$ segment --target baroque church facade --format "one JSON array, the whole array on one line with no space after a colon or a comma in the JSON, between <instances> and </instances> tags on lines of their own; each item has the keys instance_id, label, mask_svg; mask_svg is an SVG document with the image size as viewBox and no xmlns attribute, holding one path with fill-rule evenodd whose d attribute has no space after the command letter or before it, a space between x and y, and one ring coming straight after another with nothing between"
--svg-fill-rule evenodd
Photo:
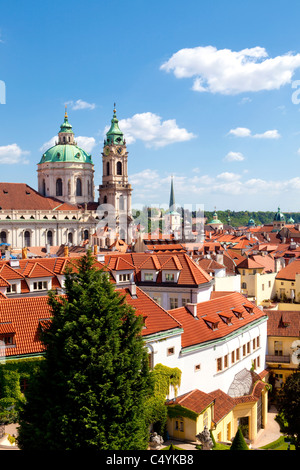
<instances>
[{"instance_id":1,"label":"baroque church facade","mask_svg":"<svg viewBox=\"0 0 300 470\"><path fill-rule=\"evenodd\" d=\"M0 183L0 238L1 248L6 247L10 250L19 250L31 247L45 247L67 245L97 245L101 248L108 248L118 238L124 240L126 244L131 242L131 186L128 182L127 162L128 156L124 136L119 127L115 108L110 128L107 133L102 154L103 168L102 182L99 186L99 198L95 199L94 166L92 156L78 146L66 110L63 122L58 133L57 142L43 154L37 166L38 191L23 183Z\"/></svg>"}]
</instances>

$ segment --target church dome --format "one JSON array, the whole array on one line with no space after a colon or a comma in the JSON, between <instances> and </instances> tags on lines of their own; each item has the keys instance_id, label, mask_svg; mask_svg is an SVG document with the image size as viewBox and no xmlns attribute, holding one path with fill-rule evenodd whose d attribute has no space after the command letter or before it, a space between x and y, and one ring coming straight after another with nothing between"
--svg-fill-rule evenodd
<instances>
[{"instance_id":1,"label":"church dome","mask_svg":"<svg viewBox=\"0 0 300 470\"><path fill-rule=\"evenodd\" d=\"M73 144L57 144L46 151L42 156L40 163L53 162L61 162L88 163L93 164L92 160L91 155L79 147Z\"/></svg>"},{"instance_id":2,"label":"church dome","mask_svg":"<svg viewBox=\"0 0 300 470\"><path fill-rule=\"evenodd\" d=\"M283 213L282 214L279 207L278 210L274 217L273 221L274 219L274 223L275 222L285 221L285 217Z\"/></svg>"},{"instance_id":3,"label":"church dome","mask_svg":"<svg viewBox=\"0 0 300 470\"><path fill-rule=\"evenodd\" d=\"M65 112L64 121L60 127L60 130L58 134L58 142L52 147L47 150L42 156L40 163L59 162L84 163L88 163L93 164L91 156L85 151L79 147L77 145L74 139L74 133L71 125L68 120L67 110Z\"/></svg>"}]
</instances>

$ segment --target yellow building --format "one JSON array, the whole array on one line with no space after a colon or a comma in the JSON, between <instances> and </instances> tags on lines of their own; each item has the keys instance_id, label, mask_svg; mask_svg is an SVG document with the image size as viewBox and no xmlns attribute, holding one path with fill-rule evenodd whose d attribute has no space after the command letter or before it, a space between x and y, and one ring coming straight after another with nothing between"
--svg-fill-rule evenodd
<instances>
[{"instance_id":1,"label":"yellow building","mask_svg":"<svg viewBox=\"0 0 300 470\"><path fill-rule=\"evenodd\" d=\"M247 296L248 300L254 301L258 305L262 305L264 300L272 299L275 294L275 280L276 276L274 260L268 256L257 255L259 256L249 257L238 264L237 268L241 278L241 293Z\"/></svg>"},{"instance_id":2,"label":"yellow building","mask_svg":"<svg viewBox=\"0 0 300 470\"><path fill-rule=\"evenodd\" d=\"M287 377L298 369L299 365L298 355L300 352L300 311L268 310L267 342L268 340L267 349L266 362L270 371L270 383L273 381L275 388L279 388L285 382Z\"/></svg>"},{"instance_id":3,"label":"yellow building","mask_svg":"<svg viewBox=\"0 0 300 470\"><path fill-rule=\"evenodd\" d=\"M292 261L286 266L279 271L276 276L275 287L276 295L278 299L283 300L290 300L300 302L300 260L296 259L297 260Z\"/></svg>"},{"instance_id":4,"label":"yellow building","mask_svg":"<svg viewBox=\"0 0 300 470\"><path fill-rule=\"evenodd\" d=\"M230 396L219 389L211 393L205 393L195 389L181 396L167 402L168 410L168 417L167 428L170 438L186 441L196 442L196 435L202 432L205 426L210 429L216 442L224 442L230 445L240 425L245 431L245 437L250 443L254 441L257 436L258 431L265 426L267 422L268 390L267 384L256 374L249 371L242 371L246 377L251 376L251 382L250 393L239 396L240 390L236 390L238 396Z\"/></svg>"}]
</instances>

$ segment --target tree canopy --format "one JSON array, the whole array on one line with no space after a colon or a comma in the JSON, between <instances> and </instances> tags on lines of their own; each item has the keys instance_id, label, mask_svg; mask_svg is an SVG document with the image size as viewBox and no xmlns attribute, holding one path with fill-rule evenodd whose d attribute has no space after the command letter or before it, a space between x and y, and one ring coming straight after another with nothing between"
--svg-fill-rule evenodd
<instances>
[{"instance_id":1,"label":"tree canopy","mask_svg":"<svg viewBox=\"0 0 300 470\"><path fill-rule=\"evenodd\" d=\"M296 449L300 449L300 372L299 370L288 376L284 384L278 393L277 400L277 404L278 414L276 418L281 427L281 431L291 437L292 442L295 444Z\"/></svg>"},{"instance_id":2,"label":"tree canopy","mask_svg":"<svg viewBox=\"0 0 300 470\"><path fill-rule=\"evenodd\" d=\"M82 257L75 268L67 271L65 278L65 296L58 296L51 292L49 298L52 316L49 326L42 334L42 339L46 347L45 357L39 370L31 381L26 396L26 403L20 414L20 422L18 445L22 450L138 450L147 448L148 436L147 424L144 418L144 404L151 388L147 354L141 334L142 320L114 287L106 273L94 267L94 260L90 252L86 256Z\"/></svg>"}]
</instances>

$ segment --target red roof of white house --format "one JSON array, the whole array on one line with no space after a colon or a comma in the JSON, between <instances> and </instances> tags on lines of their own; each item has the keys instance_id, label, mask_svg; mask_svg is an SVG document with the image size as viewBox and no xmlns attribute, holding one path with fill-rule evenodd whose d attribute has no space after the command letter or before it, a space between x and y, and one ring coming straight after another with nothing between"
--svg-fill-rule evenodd
<instances>
[{"instance_id":1,"label":"red roof of white house","mask_svg":"<svg viewBox=\"0 0 300 470\"><path fill-rule=\"evenodd\" d=\"M249 301L240 293L234 292L214 298L210 301L202 302L197 305L196 318L190 311L187 306L171 310L172 315L182 326L184 331L181 338L183 348L192 346L218 339L223 338L262 317L267 317L266 313L261 310ZM247 308L252 310L252 312L248 312Z\"/></svg>"}]
</instances>

